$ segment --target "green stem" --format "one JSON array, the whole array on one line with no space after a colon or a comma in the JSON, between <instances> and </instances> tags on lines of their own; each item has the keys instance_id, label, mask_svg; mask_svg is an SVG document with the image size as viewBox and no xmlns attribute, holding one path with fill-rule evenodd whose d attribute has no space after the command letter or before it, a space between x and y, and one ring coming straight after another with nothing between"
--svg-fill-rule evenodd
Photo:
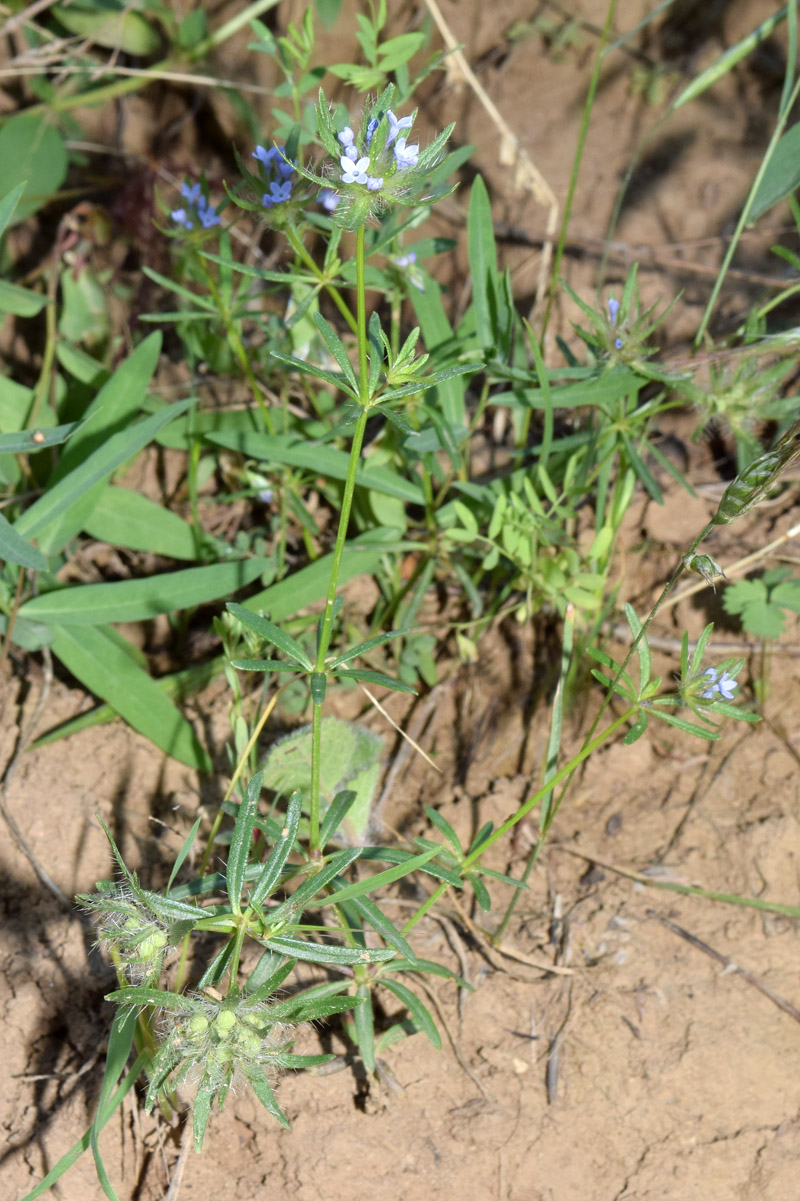
<instances>
[{"instance_id":1,"label":"green stem","mask_svg":"<svg viewBox=\"0 0 800 1201\"><path fill-rule=\"evenodd\" d=\"M503 837L531 811L549 793L563 780L567 779L600 745L634 716L637 706L632 706L613 722L590 742L586 742L576 756L553 776L522 805L517 812L500 825L477 849L466 856L460 866L462 874L483 856L490 846ZM433 906L450 886L447 882L443 882L427 899L416 913L403 928L402 932L405 936ZM556 811L556 807L552 810L551 821Z\"/></svg>"},{"instance_id":2,"label":"green stem","mask_svg":"<svg viewBox=\"0 0 800 1201\"><path fill-rule=\"evenodd\" d=\"M368 339L366 321L365 278L365 236L363 225L357 232L356 255L357 322L359 375L359 398L363 407L352 437L347 476L345 481L340 515L315 664L315 672L324 675L326 658L331 639L337 587L356 483L356 477L368 417L369 381L367 354ZM309 851L313 856L319 855L319 784L321 768L321 739L318 727L321 723L321 706L314 704L312 725L312 748Z\"/></svg>"},{"instance_id":3,"label":"green stem","mask_svg":"<svg viewBox=\"0 0 800 1201\"><path fill-rule=\"evenodd\" d=\"M254 373L239 333L205 260L201 259L200 263L211 294L224 325L234 352L249 383L262 413L268 434L274 436L275 429L271 414L261 394L259 383Z\"/></svg>"},{"instance_id":4,"label":"green stem","mask_svg":"<svg viewBox=\"0 0 800 1201\"><path fill-rule=\"evenodd\" d=\"M617 0L610 0L605 22L595 57L595 61L584 108L582 120L564 211L558 243L554 258L551 277L551 284L539 339L540 346L544 346L545 337L557 289L560 266L564 253L573 202L595 96L604 59L604 49L613 23Z\"/></svg>"},{"instance_id":5,"label":"green stem","mask_svg":"<svg viewBox=\"0 0 800 1201\"><path fill-rule=\"evenodd\" d=\"M295 252L300 259L324 286L325 290L350 328L353 333L357 333L357 325L356 321L338 289L328 282L325 274L320 268L308 251L294 228L287 226L285 230L285 234Z\"/></svg>"}]
</instances>

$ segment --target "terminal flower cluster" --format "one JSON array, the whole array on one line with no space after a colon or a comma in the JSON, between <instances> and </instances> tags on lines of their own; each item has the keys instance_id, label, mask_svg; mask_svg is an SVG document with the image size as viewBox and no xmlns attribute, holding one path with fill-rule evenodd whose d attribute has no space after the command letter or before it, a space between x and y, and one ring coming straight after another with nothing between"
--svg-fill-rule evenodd
<instances>
[{"instance_id":1,"label":"terminal flower cluster","mask_svg":"<svg viewBox=\"0 0 800 1201\"><path fill-rule=\"evenodd\" d=\"M379 212L397 203L412 205L432 203L438 195L423 193L430 186L429 173L441 162L445 145L453 126L441 132L424 150L411 136L416 114L401 116L392 108L397 90L390 86L367 110L359 126L336 122L322 93L317 112L320 138L334 162L322 180L304 170L306 177L324 187L319 198L341 228L356 229Z\"/></svg>"},{"instance_id":2,"label":"terminal flower cluster","mask_svg":"<svg viewBox=\"0 0 800 1201\"><path fill-rule=\"evenodd\" d=\"M703 674L709 686L707 690L702 693L704 699L712 700L721 698L729 701L734 699L734 691L737 686L736 680L725 670L720 676L715 668L708 668Z\"/></svg>"},{"instance_id":3,"label":"terminal flower cluster","mask_svg":"<svg viewBox=\"0 0 800 1201\"><path fill-rule=\"evenodd\" d=\"M209 205L207 197L202 190L200 182L193 184L184 183L181 188L181 194L187 206L171 211L170 215L173 221L188 231L193 231L196 225L208 229L221 223L221 218L217 215L215 206Z\"/></svg>"},{"instance_id":4,"label":"terminal flower cluster","mask_svg":"<svg viewBox=\"0 0 800 1201\"><path fill-rule=\"evenodd\" d=\"M285 157L285 147L272 146L267 150L259 144L251 155L260 163L262 179L267 188L262 197L262 204L267 210L292 200L293 177L296 165L287 161Z\"/></svg>"}]
</instances>

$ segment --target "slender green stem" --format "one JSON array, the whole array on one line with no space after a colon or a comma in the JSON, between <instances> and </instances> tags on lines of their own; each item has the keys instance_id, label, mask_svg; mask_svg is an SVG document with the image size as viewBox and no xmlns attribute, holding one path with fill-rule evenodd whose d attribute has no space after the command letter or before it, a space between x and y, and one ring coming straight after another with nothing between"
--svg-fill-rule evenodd
<instances>
[{"instance_id":1,"label":"slender green stem","mask_svg":"<svg viewBox=\"0 0 800 1201\"><path fill-rule=\"evenodd\" d=\"M503 837L555 788L563 780L567 779L596 749L634 716L637 706L632 706L591 741L584 744L576 756L550 779L521 806L518 811L503 823L474 851L466 856L461 864L462 874L481 858L491 845ZM447 882L443 882L426 900L417 912L403 927L402 933L406 935L437 902L450 886Z\"/></svg>"},{"instance_id":2,"label":"slender green stem","mask_svg":"<svg viewBox=\"0 0 800 1201\"><path fill-rule=\"evenodd\" d=\"M705 333L731 262L745 227L750 219L750 214L762 181L770 164L788 119L800 92L800 78L792 88L787 100L782 100L781 107L772 137L752 184L733 235L730 240L694 341L695 349L699 346ZM794 61L790 59L787 63L787 82L791 77L794 67Z\"/></svg>"},{"instance_id":3,"label":"slender green stem","mask_svg":"<svg viewBox=\"0 0 800 1201\"><path fill-rule=\"evenodd\" d=\"M261 394L260 386L251 365L235 323L210 271L205 259L199 260L211 294L227 332L231 345L262 412L267 432L272 436L276 432L270 411Z\"/></svg>"},{"instance_id":4,"label":"slender green stem","mask_svg":"<svg viewBox=\"0 0 800 1201\"><path fill-rule=\"evenodd\" d=\"M365 277L365 237L363 226L358 230L356 246L357 332L358 338L359 396L362 407L353 435L337 533L333 554L325 607L321 624L315 671L324 675L326 658L331 639L337 587L356 483L356 478L368 416L369 382L367 353L368 339L366 320ZM319 819L319 784L321 768L321 707L315 703L312 724L312 750L309 848L312 855L318 855Z\"/></svg>"},{"instance_id":5,"label":"slender green stem","mask_svg":"<svg viewBox=\"0 0 800 1201\"><path fill-rule=\"evenodd\" d=\"M569 185L558 242L554 258L549 292L543 319L539 342L543 345L557 289L560 266L565 249L572 207L590 120L600 75L604 59L604 49L613 24L617 0L610 0L602 33L595 57L594 65L585 103L576 152L574 157Z\"/></svg>"},{"instance_id":6,"label":"slender green stem","mask_svg":"<svg viewBox=\"0 0 800 1201\"><path fill-rule=\"evenodd\" d=\"M357 333L357 325L356 321L338 289L328 282L325 274L320 268L308 251L294 228L287 226L285 232L287 238L295 252L301 260L323 284L325 290L350 328L353 333Z\"/></svg>"}]
</instances>

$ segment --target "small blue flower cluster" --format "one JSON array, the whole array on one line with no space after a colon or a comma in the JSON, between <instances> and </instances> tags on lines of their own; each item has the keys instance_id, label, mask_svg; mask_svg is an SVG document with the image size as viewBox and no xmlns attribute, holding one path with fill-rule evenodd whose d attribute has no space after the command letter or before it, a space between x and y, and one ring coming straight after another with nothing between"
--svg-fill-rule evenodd
<instances>
[{"instance_id":1,"label":"small blue flower cluster","mask_svg":"<svg viewBox=\"0 0 800 1201\"><path fill-rule=\"evenodd\" d=\"M187 207L171 211L170 215L173 221L188 231L192 231L198 222L205 230L221 223L221 218L217 215L215 206L209 205L207 197L202 191L200 182L193 185L184 183L181 188L181 192Z\"/></svg>"},{"instance_id":2,"label":"small blue flower cluster","mask_svg":"<svg viewBox=\"0 0 800 1201\"><path fill-rule=\"evenodd\" d=\"M344 149L344 154L339 158L342 169L341 182L345 184L359 184L374 192L380 191L384 182L383 176L374 176L369 174L370 156L358 156L354 131L348 125L336 136ZM387 114L390 125L390 131L385 144L386 150L394 143L393 151L396 168L401 170L418 165L419 145L407 146L407 136L398 137L402 130L410 130L413 123L413 117L397 118L390 109ZM365 137L367 150L379 124L379 118L372 118L368 124Z\"/></svg>"},{"instance_id":3,"label":"small blue flower cluster","mask_svg":"<svg viewBox=\"0 0 800 1201\"><path fill-rule=\"evenodd\" d=\"M265 173L265 181L268 185L269 190L262 195L262 205L268 209L291 200L292 194L292 176L295 170L294 165L286 161L283 155L284 147L272 147L268 150L259 145L251 155L261 163Z\"/></svg>"},{"instance_id":4,"label":"small blue flower cluster","mask_svg":"<svg viewBox=\"0 0 800 1201\"><path fill-rule=\"evenodd\" d=\"M717 694L724 699L729 701L734 699L734 691L737 685L736 681L726 670L718 679L718 671L714 668L709 668L702 674L708 679L710 686L702 695L704 699L714 700Z\"/></svg>"},{"instance_id":5,"label":"small blue flower cluster","mask_svg":"<svg viewBox=\"0 0 800 1201\"><path fill-rule=\"evenodd\" d=\"M618 316L620 307L620 303L614 298L608 299L608 310L611 328L616 329ZM624 344L622 337L617 336L614 341L614 345L617 350L621 350Z\"/></svg>"}]
</instances>

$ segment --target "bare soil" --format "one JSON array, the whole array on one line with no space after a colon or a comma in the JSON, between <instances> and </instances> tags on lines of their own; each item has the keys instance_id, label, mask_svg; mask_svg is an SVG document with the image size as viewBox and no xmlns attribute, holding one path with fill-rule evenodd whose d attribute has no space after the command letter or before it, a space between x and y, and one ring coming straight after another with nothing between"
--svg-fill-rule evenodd
<instances>
[{"instance_id":1,"label":"bare soil","mask_svg":"<svg viewBox=\"0 0 800 1201\"><path fill-rule=\"evenodd\" d=\"M102 1150L121 1200L295 1198L299 1201L424 1201L433 1195L513 1201L798 1201L800 1182L800 980L796 920L647 887L623 873L797 905L800 859L800 671L796 619L768 660L765 720L756 727L732 724L709 746L663 731L629 749L615 744L591 759L558 818L554 834L499 950L489 950L471 926L481 915L447 907L417 929L417 950L462 974L474 992L436 981L431 999L447 1038L438 1053L419 1035L390 1050L378 1087L353 1072L286 1077L279 1092L293 1129L281 1131L245 1093L212 1118L202 1156L190 1151L179 1122L143 1115L140 1096L130 1095L103 1135ZM4 1198L20 1198L84 1132L99 1091L110 1013L102 998L114 981L80 918L43 885L8 830L0 848L4 883L0 989ZM617 283L637 258L650 299L684 293L669 325L669 352L680 353L695 327L723 247L762 152L780 84L778 41L669 123L653 140L635 176L616 235L608 281ZM67 899L110 874L107 847L94 814L102 816L133 866L155 887L202 805L210 812L224 788L168 760L127 727L115 722L21 755L8 781L6 804L32 856ZM537 783L547 735L548 709L534 705L549 664L526 628L504 628L486 639L481 664L456 669L410 713L391 697L386 708L411 726L429 705L420 739L444 774L409 759L395 775L380 816L388 829L410 836L423 830L422 804L436 805L465 838L486 821L507 818ZM561 200L566 192L595 38L589 28L559 62L537 36L511 44L505 31L534 7L516 0L488 4L441 2L441 10L487 91ZM639 138L658 113L630 94L634 58L612 57L602 79L579 184L564 274L573 287L591 296L599 251L621 178ZM709 517L719 479L706 446L687 447L695 500L666 481L663 508L637 496L628 515L623 596L645 611L683 545ZM520 295L533 295L545 215L529 194L517 193L497 156L497 132L471 92L452 75L436 77L421 114L432 127L457 118L459 140L477 145L473 163L491 185L497 221L532 244L504 246ZM671 68L676 87L774 10L764 1L676 6L639 50ZM3 763L11 763L19 733L33 717L44 730L90 706L89 698L63 680L48 681L33 659L15 664L4 680ZM799 520L795 485L780 500L719 533L714 553L727 564L773 539ZM88 115L109 142L122 130L126 154L149 153L167 118L162 96L124 100L118 125L110 112ZM761 235L746 241L720 311L719 323L736 323L778 270ZM676 670L675 646L683 627L695 638L720 607L708 589L666 612L658 623L656 669L667 676ZM189 706L189 715L220 761L227 720L226 692L217 684ZM90 1155L85 1155L53 1193L66 1201L101 1197ZM488 866L520 870L535 829L523 827ZM172 170L203 152L190 118L170 150ZM588 725L592 698L584 692L569 717L565 750L578 747ZM307 1048L346 1049L334 1029L303 1032ZM466 191L434 220L450 232L464 220ZM254 67L242 40L224 52L224 71ZM723 659L743 636L721 624L712 653ZM745 701L761 666L754 649L740 678ZM620 3L617 28L628 29L642 16L641 5ZM584 22L602 24L604 4L583 0ZM453 292L465 285L464 263L456 255L450 268ZM416 8L390 5L401 29ZM401 893L386 899L387 912L403 914ZM300 5L282 4L280 21L296 17ZM223 129L232 119L223 99L217 111ZM170 97L173 122L187 98ZM362 584L349 601L370 605Z\"/></svg>"}]
</instances>

